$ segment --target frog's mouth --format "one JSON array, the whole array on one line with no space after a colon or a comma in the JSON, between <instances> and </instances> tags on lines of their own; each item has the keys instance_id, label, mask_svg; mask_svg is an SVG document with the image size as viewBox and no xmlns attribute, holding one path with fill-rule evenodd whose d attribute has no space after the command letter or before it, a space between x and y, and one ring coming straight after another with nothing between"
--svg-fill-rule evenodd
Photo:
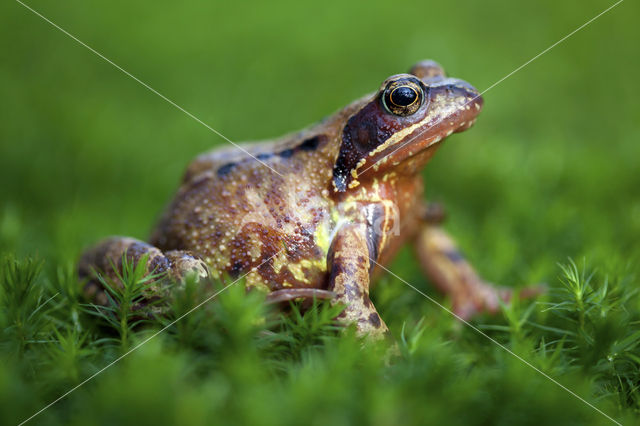
<instances>
[{"instance_id":1,"label":"frog's mouth","mask_svg":"<svg viewBox=\"0 0 640 426\"><path fill-rule=\"evenodd\" d=\"M438 78L424 81L428 91L428 104L423 118L418 122L394 134L359 163L355 174L363 178L367 175L379 173L387 169L393 168L401 173L415 173L431 158L440 142L453 133L461 132L471 127L474 123L483 106L483 100L478 91L472 86L464 81L450 78Z\"/></svg>"}]
</instances>

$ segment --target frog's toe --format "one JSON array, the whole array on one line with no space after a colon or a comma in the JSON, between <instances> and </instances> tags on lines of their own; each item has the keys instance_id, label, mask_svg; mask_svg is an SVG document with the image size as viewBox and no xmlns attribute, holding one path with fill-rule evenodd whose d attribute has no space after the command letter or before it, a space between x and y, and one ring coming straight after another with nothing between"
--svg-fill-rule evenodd
<instances>
[{"instance_id":1,"label":"frog's toe","mask_svg":"<svg viewBox=\"0 0 640 426\"><path fill-rule=\"evenodd\" d=\"M504 302L509 302L511 295L511 291L507 288L494 287L483 283L474 286L472 292L454 295L452 309L455 314L464 320L468 320L477 315L483 313L494 314L498 312L500 305L500 299Z\"/></svg>"},{"instance_id":2,"label":"frog's toe","mask_svg":"<svg viewBox=\"0 0 640 426\"><path fill-rule=\"evenodd\" d=\"M539 283L539 284L528 286L518 291L518 295L520 300L524 300L531 299L535 298L548 292L548 285L545 283Z\"/></svg>"},{"instance_id":3,"label":"frog's toe","mask_svg":"<svg viewBox=\"0 0 640 426\"><path fill-rule=\"evenodd\" d=\"M453 305L452 310L456 315L465 320L471 319L473 316L484 313L495 314L499 312L501 302L506 304L510 303L515 294L519 300L527 300L535 298L548 290L546 284L539 284L523 288L518 290L510 287L496 286L486 283L484 283L476 288L472 294L466 295L466 297L459 297L453 301Z\"/></svg>"},{"instance_id":4,"label":"frog's toe","mask_svg":"<svg viewBox=\"0 0 640 426\"><path fill-rule=\"evenodd\" d=\"M510 303L514 294L516 295L519 301L523 301L533 299L547 292L548 288L546 284L542 283L534 285L528 286L520 289L505 287L495 287L500 298L504 303Z\"/></svg>"},{"instance_id":5,"label":"frog's toe","mask_svg":"<svg viewBox=\"0 0 640 426\"><path fill-rule=\"evenodd\" d=\"M210 276L208 268L205 262L198 258L188 251L174 250L165 253L165 256L169 262L169 273L172 279L179 281L182 281L189 276L194 276L198 279L205 279Z\"/></svg>"}]
</instances>

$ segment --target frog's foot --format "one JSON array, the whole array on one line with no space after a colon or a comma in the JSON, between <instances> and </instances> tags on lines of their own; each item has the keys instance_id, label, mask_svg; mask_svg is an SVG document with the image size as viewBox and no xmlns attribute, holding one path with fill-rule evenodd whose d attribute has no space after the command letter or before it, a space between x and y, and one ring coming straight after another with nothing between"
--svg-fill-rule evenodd
<instances>
[{"instance_id":1,"label":"frog's foot","mask_svg":"<svg viewBox=\"0 0 640 426\"><path fill-rule=\"evenodd\" d=\"M122 287L121 277L123 268L123 260L136 264L143 259L146 259L145 274L153 274L157 276L157 285L149 286L149 297L163 295L163 284L173 281L180 282L189 274L195 274L202 279L208 277L208 271L205 263L188 252L175 250L164 252L149 244L132 238L124 237L110 237L84 252L80 260L78 268L80 280L86 280L84 291L85 297L97 304L106 305L108 301L102 281Z\"/></svg>"},{"instance_id":2,"label":"frog's foot","mask_svg":"<svg viewBox=\"0 0 640 426\"><path fill-rule=\"evenodd\" d=\"M509 288L493 286L480 278L472 266L465 260L456 247L454 241L439 227L426 221L416 239L416 250L423 271L437 287L451 298L453 312L463 319L467 319L480 312L496 313L500 307L500 301L507 303L511 300L513 290ZM523 289L519 293L519 298L531 298L545 291L543 286L536 286Z\"/></svg>"}]
</instances>

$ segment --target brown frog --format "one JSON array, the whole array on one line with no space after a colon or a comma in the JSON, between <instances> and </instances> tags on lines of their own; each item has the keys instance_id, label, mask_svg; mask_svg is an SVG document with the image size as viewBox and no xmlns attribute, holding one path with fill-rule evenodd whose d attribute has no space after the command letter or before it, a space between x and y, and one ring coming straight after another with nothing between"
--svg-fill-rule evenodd
<instances>
[{"instance_id":1,"label":"brown frog","mask_svg":"<svg viewBox=\"0 0 640 426\"><path fill-rule=\"evenodd\" d=\"M509 290L495 288L481 279L462 256L451 239L439 226L443 215L440 209L422 201L423 181L420 172L446 137L472 127L484 103L477 90L464 81L446 77L442 67L432 61L421 61L406 74L393 75L384 81L377 92L359 99L318 124L278 140L244 146L244 151L233 147L215 150L199 156L188 167L177 194L153 232L149 243L123 237L111 237L83 254L79 267L80 276L87 279L85 293L99 303L106 303L104 291L95 276L97 270L114 277L113 265L120 265L123 255L135 261L146 255L147 271L167 272L170 277L178 280L194 269L202 276L244 278L246 287L266 290L271 301L282 301L311 296L328 297L347 306L340 316L346 322L355 324L360 334L383 335L388 329L368 297L372 279L405 242L415 245L419 263L431 282L451 297L454 312L466 319L478 311L497 311L500 298L509 299Z\"/></svg>"}]
</instances>

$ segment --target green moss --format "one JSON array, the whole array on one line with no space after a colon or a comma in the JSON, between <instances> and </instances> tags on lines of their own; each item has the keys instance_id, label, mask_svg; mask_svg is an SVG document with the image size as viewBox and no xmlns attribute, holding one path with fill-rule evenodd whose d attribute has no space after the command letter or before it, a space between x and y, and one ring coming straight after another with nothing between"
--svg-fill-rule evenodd
<instances>
[{"instance_id":1,"label":"green moss","mask_svg":"<svg viewBox=\"0 0 640 426\"><path fill-rule=\"evenodd\" d=\"M213 301L200 305L210 293L207 287L190 280L184 288L174 287L170 312L142 323L128 322L125 334L121 322L108 320L102 315L68 315L71 300L55 285L45 285L36 263L8 259L1 280L0 316L4 342L0 372L0 393L11 410L2 412L7 423L23 420L91 375L98 375L44 412L39 420L54 424L106 424L136 422L149 423L208 424L212 418L224 418L226 423L364 423L423 422L465 424L538 424L548 422L567 424L606 424L609 420L473 329L462 326L443 310L415 321L400 312L387 312L387 319L397 333L395 342L363 342L349 329L343 330L332 321L338 311L325 303L314 303L303 316L297 304L287 314L267 308L260 293L246 294L242 284L231 286ZM503 307L503 314L480 323L480 329L521 358L552 377L595 406L619 420L640 413L638 385L640 381L640 299L633 280L627 275L613 279L609 275L591 274L570 262L550 289L548 301L522 306L518 303ZM32 314L15 313L18 298ZM422 298L419 311L428 312L430 302ZM126 334L129 345L123 348L121 335ZM144 286L145 278L140 276L136 285ZM135 300L135 293L122 292Z\"/></svg>"}]
</instances>

